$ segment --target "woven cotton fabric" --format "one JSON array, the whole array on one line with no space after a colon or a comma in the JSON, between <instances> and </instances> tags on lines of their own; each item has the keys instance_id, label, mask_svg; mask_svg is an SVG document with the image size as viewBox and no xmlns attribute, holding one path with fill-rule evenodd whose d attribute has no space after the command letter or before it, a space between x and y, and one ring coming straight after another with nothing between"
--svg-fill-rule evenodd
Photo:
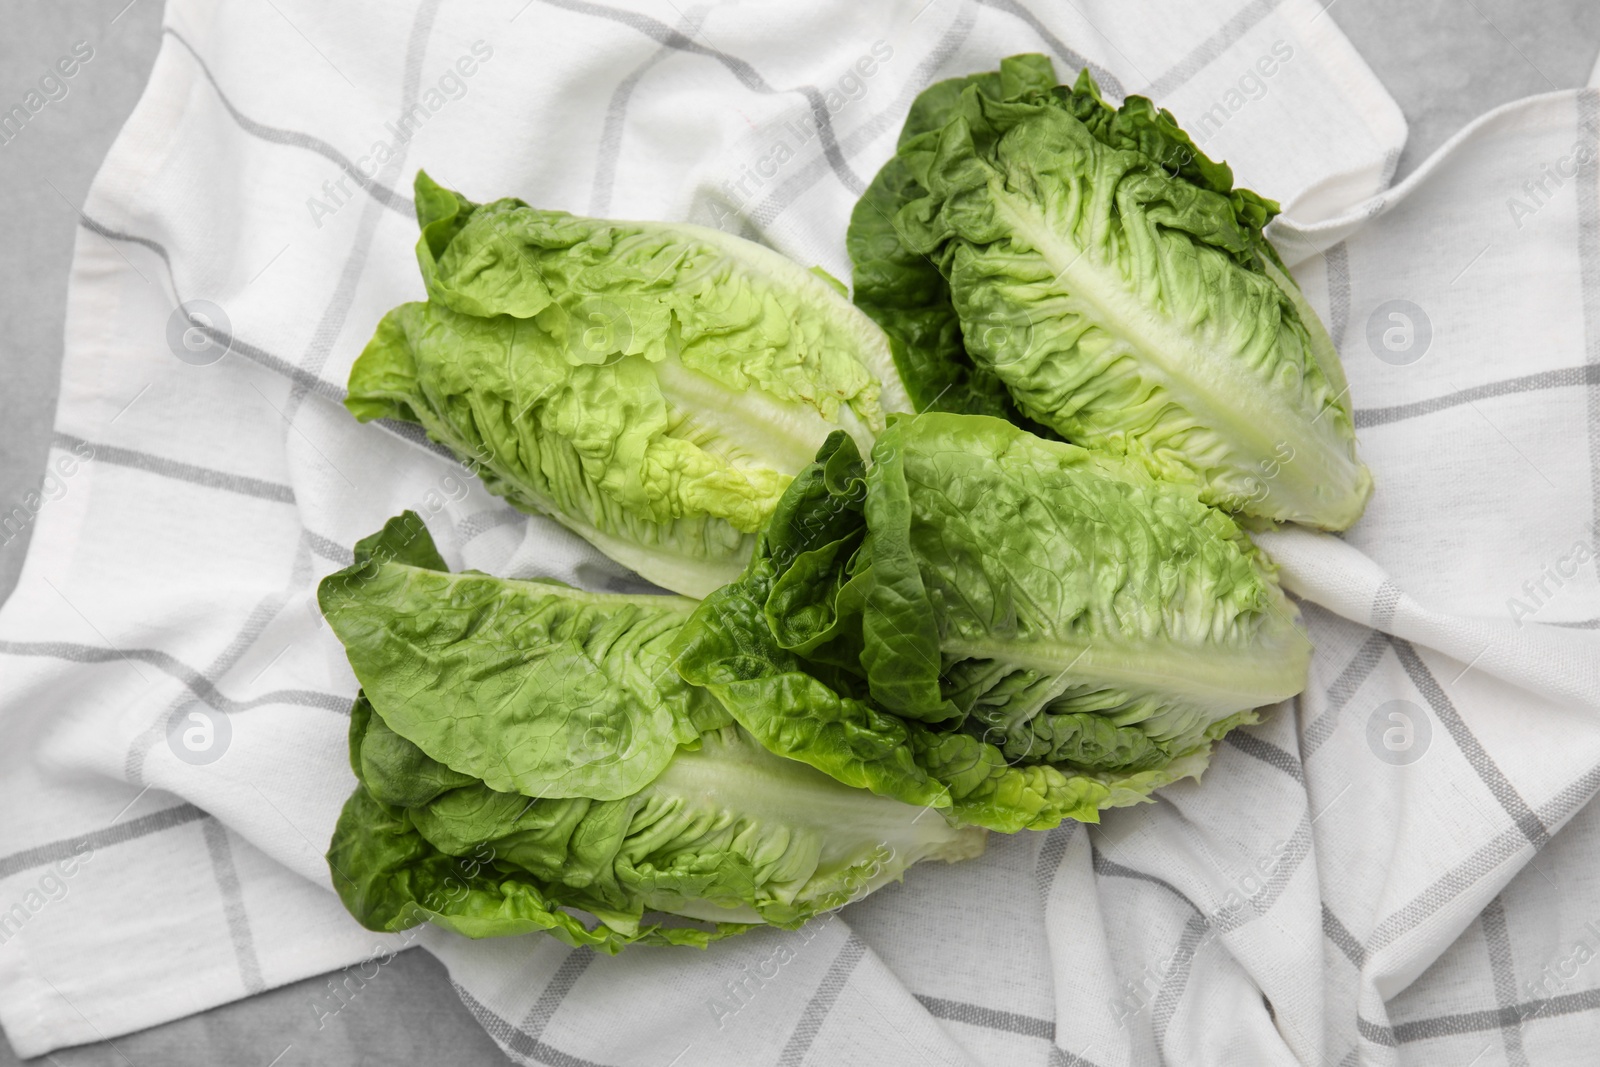
<instances>
[{"instance_id":1,"label":"woven cotton fabric","mask_svg":"<svg viewBox=\"0 0 1600 1067\"><path fill-rule=\"evenodd\" d=\"M574 0L242 5L170 0L155 72L81 209L50 477L27 507L33 541L18 589L0 615L0 1021L19 1056L115 1036L417 943L444 960L465 1004L515 1062L558 1065L941 1064L1589 1064L1600 999L1600 748L1600 604L1595 525L1600 492L1600 94L1561 92L1500 108L1391 189L1406 129L1394 104L1321 9L1307 1L1028 4L1017 0L704 4ZM355 681L314 603L317 580L351 561L351 545L405 507L421 512L450 565L608 589L630 576L551 522L515 513L414 432L355 422L340 404L348 369L385 309L421 295L409 183L417 167L479 201L512 194L544 208L722 226L846 278L845 221L922 87L1028 50L1050 54L1065 81L1087 64L1110 96L1150 94L1249 186L1287 205L1273 235L1342 352L1376 494L1362 523L1341 537L1294 529L1263 535L1318 644L1307 692L1219 745L1203 785L1185 781L1096 825L993 838L982 860L914 868L905 880L798 932L761 931L699 951L636 947L610 959L539 936L473 943L435 930L385 937L359 929L334 897L322 856L351 779L344 742Z\"/></svg>"}]
</instances>

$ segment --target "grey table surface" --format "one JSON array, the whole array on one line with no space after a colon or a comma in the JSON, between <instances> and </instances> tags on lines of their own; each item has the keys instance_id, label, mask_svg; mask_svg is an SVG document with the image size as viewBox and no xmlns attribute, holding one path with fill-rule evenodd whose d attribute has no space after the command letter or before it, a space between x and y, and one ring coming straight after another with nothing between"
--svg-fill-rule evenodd
<instances>
[{"instance_id":1,"label":"grey table surface","mask_svg":"<svg viewBox=\"0 0 1600 1067\"><path fill-rule=\"evenodd\" d=\"M161 6L154 0L58 0L10 7L0 39L0 103L20 98L60 55L86 40L95 54L67 84L67 95L48 104L18 136L0 146L0 185L6 203L0 226L0 517L40 483L54 419L68 277L78 213L98 166L143 89L160 42ZM1411 133L1398 170L1402 178L1473 117L1520 97L1586 84L1600 49L1600 5L1588 0L1333 0L1329 12L1400 105ZM326 989L323 975L109 1042L66 1050L34 1062L87 1067L99 1065L277 1064L286 1067L372 1062L392 1064L504 1064L505 1057L454 996L444 968L425 952L402 953L347 1009L321 1026L312 1004ZM13 534L0 526L0 600L15 587L31 528ZM0 1041L0 1067L20 1063Z\"/></svg>"}]
</instances>

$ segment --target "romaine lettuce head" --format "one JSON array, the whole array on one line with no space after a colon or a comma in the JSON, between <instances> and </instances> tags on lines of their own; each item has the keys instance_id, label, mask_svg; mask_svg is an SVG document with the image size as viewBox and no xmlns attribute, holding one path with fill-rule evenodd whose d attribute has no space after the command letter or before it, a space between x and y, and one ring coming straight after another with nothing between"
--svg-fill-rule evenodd
<instances>
[{"instance_id":1,"label":"romaine lettuce head","mask_svg":"<svg viewBox=\"0 0 1600 1067\"><path fill-rule=\"evenodd\" d=\"M1343 530L1359 518L1371 489L1370 474L1358 460L1345 378L1332 343L1262 232L1278 205L1234 185L1231 169L1204 156L1168 113L1137 96L1112 109L1085 70L1074 87L1057 86L1048 58L1024 55L1003 61L1000 72L933 85L914 105L898 148L856 207L849 236L858 304L884 327L918 409L959 410L1037 422L1074 443L1129 456L1162 478L1194 483L1207 503L1257 516ZM1017 409L1009 413L995 381Z\"/></svg>"},{"instance_id":2,"label":"romaine lettuce head","mask_svg":"<svg viewBox=\"0 0 1600 1067\"><path fill-rule=\"evenodd\" d=\"M1203 503L1192 486L1155 480L1140 464L1032 435L996 417L932 413L893 420L865 467L852 441L838 433L790 487L743 578L703 601L675 641L679 672L716 695L735 719L774 752L808 763L850 784L944 810L965 821L1004 831L1055 826L1064 818L1094 821L1100 808L1140 801L1155 787L1204 769L1212 742L1237 725L1256 721L1255 708L1291 697L1304 687L1311 648L1270 564L1229 516Z\"/></svg>"},{"instance_id":3,"label":"romaine lettuce head","mask_svg":"<svg viewBox=\"0 0 1600 1067\"><path fill-rule=\"evenodd\" d=\"M320 603L364 687L352 710L349 756L359 784L342 812L327 856L334 885L350 912L371 930L396 931L429 921L473 938L546 930L567 943L613 952L632 942L699 944L763 923L789 927L871 892L922 859L960 860L982 852L983 830L956 826L939 813L846 785L800 762L773 755L735 724L717 699L679 679L666 652L693 603L676 597L596 595L552 584L448 573L419 518L408 512L357 546L355 565L321 583Z\"/></svg>"},{"instance_id":4,"label":"romaine lettuce head","mask_svg":"<svg viewBox=\"0 0 1600 1067\"><path fill-rule=\"evenodd\" d=\"M415 422L477 469L489 488L523 510L549 515L653 582L683 594L701 595L739 574L781 491L833 429L845 429L866 448L890 411L910 409L881 331L849 303L840 284L753 242L688 224L609 221L535 209L514 198L478 205L418 174L415 200L423 233L416 249L429 300L399 306L386 315L351 371L347 407L361 420L392 418Z\"/></svg>"}]
</instances>

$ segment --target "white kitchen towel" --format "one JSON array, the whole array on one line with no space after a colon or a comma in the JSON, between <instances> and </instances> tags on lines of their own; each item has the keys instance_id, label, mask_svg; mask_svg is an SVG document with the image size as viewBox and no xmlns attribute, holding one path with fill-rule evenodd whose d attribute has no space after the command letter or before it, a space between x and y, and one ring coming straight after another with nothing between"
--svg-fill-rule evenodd
<instances>
[{"instance_id":1,"label":"white kitchen towel","mask_svg":"<svg viewBox=\"0 0 1600 1067\"><path fill-rule=\"evenodd\" d=\"M1309 0L1028 5L1015 0L698 4L656 0L424 0L411 4L172 1L152 81L82 206L55 443L41 491L6 505L0 537L31 524L33 541L18 589L0 614L0 1023L21 1056L120 1034L420 941L447 963L465 1004L519 1062L621 1066L787 1064L1584 1063L1600 986L1600 821L1583 805L1600 784L1600 601L1594 527L1600 482L1600 220L1594 91L1554 94L1506 107L1472 127L1399 188L1386 190L1406 132L1396 107L1327 17ZM844 223L920 88L1026 50L1052 54L1064 80L1087 63L1111 95L1152 94L1249 185L1288 204L1281 245L1341 346L1377 491L1366 519L1343 538L1292 531L1266 536L1319 646L1307 694L1219 747L1203 787L1185 782L1099 826L995 838L979 862L931 867L799 933L760 932L697 952L639 947L608 959L539 936L474 943L428 929L408 938L361 931L333 897L322 854L351 779L343 753L352 677L311 596L318 577L350 561L350 545L407 506L423 513L451 565L607 587L629 577L551 523L517 515L416 438L356 423L339 404L348 367L387 307L420 296L408 184L417 166L478 200L507 195L577 212L719 224L848 278ZM214 328L191 330L179 302Z\"/></svg>"}]
</instances>

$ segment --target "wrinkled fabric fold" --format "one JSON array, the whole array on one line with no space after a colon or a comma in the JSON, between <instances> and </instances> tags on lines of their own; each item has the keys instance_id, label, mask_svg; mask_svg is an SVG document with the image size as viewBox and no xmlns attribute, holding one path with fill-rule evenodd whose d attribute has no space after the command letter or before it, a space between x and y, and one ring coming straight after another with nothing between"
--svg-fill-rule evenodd
<instances>
[{"instance_id":1,"label":"wrinkled fabric fold","mask_svg":"<svg viewBox=\"0 0 1600 1067\"><path fill-rule=\"evenodd\" d=\"M1600 170L1574 156L1600 114L1593 91L1544 95L1485 116L1397 189L1384 190L1406 134L1397 107L1314 3L1037 6L971 2L666 9L538 0L519 13L484 3L280 8L172 0L152 81L97 177L78 232L52 468L64 489L40 505L20 586L0 611L0 803L18 815L0 828L0 1024L20 1056L118 1035L418 943L445 960L465 1006L517 1063L687 1063L1420 1063L1510 1060L1580 1064L1599 985L1591 904L1600 898L1600 731L1596 719L1595 471L1600 460ZM388 308L423 297L408 190L418 166L455 187L579 214L689 222L757 238L796 261L846 278L848 217L923 87L1042 49L1068 78L1087 62L1110 97L1148 89L1237 180L1285 205L1270 232L1343 357L1360 450L1377 487L1363 520L1341 538L1293 531L1262 536L1316 643L1309 690L1218 745L1203 783L1182 782L1101 824L992 838L983 859L928 868L800 931L759 931L700 950L644 947L607 959L538 936L472 944L450 934L376 935L356 927L332 893L323 856L352 778L345 743L356 682L312 598L317 580L351 564L355 542L406 508L421 514L451 569L559 579L595 592L649 592L577 536L507 508L460 465L396 421L359 425L341 405L350 366Z\"/></svg>"}]
</instances>

